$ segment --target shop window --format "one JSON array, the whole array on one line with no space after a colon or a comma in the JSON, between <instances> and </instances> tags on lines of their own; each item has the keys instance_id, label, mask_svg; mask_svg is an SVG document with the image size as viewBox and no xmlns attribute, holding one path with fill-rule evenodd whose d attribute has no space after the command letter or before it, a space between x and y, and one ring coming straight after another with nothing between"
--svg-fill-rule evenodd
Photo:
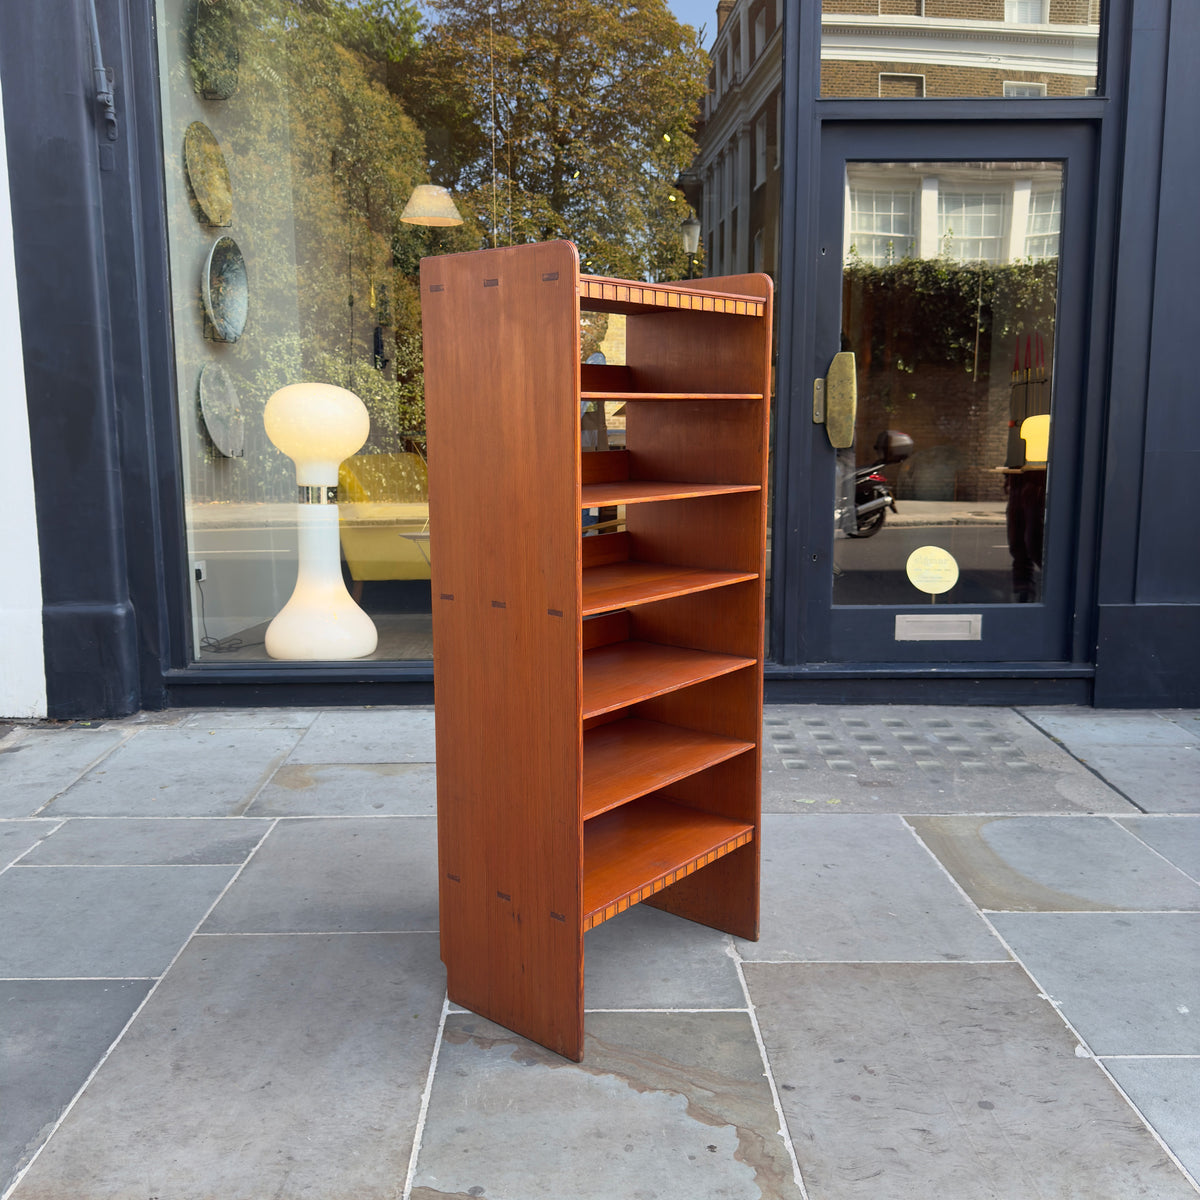
<instances>
[{"instance_id":1,"label":"shop window","mask_svg":"<svg viewBox=\"0 0 1200 1200\"><path fill-rule=\"evenodd\" d=\"M586 272L654 280L682 280L691 268L678 231L689 207L675 183L696 157L695 128L710 66L691 27L636 12L614 23L607 0L582 0L550 28L551 0L493 11L471 0L435 0L425 21L414 4L372 0L156 0L174 349L195 657L202 661L267 658L264 630L291 594L297 575L299 514L294 466L267 438L262 415L268 398L283 385L306 381L339 385L362 398L370 419L365 443L344 465L338 482L342 578L379 630L378 660L420 660L430 657L430 554L418 272L422 256L563 237L578 244ZM405 209L425 185L437 185L459 224L436 224ZM603 322L580 332L586 350L620 360L620 332ZM566 153L551 118L572 114Z\"/></svg>"}]
</instances>

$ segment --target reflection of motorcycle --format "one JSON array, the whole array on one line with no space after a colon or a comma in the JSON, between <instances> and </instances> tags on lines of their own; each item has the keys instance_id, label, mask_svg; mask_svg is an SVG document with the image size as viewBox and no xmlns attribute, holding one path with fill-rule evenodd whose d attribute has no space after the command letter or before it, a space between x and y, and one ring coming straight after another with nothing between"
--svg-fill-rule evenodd
<instances>
[{"instance_id":1,"label":"reflection of motorcycle","mask_svg":"<svg viewBox=\"0 0 1200 1200\"><path fill-rule=\"evenodd\" d=\"M887 465L903 462L912 454L913 441L907 434L890 430L879 433L874 446L876 462L872 465L856 469L854 475L854 489L856 520L856 529L846 531L849 537L864 538L873 536L884 526L887 510L897 512L891 486L882 470Z\"/></svg>"}]
</instances>

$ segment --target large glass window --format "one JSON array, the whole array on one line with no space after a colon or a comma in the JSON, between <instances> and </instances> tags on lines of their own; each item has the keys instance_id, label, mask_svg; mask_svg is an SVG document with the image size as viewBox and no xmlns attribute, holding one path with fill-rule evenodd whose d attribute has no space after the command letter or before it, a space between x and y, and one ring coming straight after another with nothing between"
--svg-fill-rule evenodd
<instances>
[{"instance_id":1,"label":"large glass window","mask_svg":"<svg viewBox=\"0 0 1200 1200\"><path fill-rule=\"evenodd\" d=\"M293 592L301 543L310 536L293 463L266 435L263 407L278 388L301 381L339 385L361 398L369 418L364 444L339 465L335 541L343 583L377 628L376 659L410 660L430 657L430 555L418 273L422 256L551 238L574 240L589 273L675 281L708 268L702 254L685 254L680 225L705 203L693 166L709 61L698 34L666 0L646 0L629 10L600 0L561 5L549 0L427 0L157 0L170 261L195 655L201 661L268 658L265 630ZM619 329L582 330L586 354L619 355ZM756 39L747 35L725 59L730 79ZM744 146L730 161L743 174L755 161Z\"/></svg>"},{"instance_id":2,"label":"large glass window","mask_svg":"<svg viewBox=\"0 0 1200 1200\"><path fill-rule=\"evenodd\" d=\"M852 231L872 221L895 222L896 196L918 196L910 236L878 245L850 232L843 267L842 347L854 355L858 402L853 448L837 452L833 596L835 605L906 605L930 600L912 563L924 556L956 564L954 580L927 590L940 602L978 605L1036 602L1042 599L1044 571L1062 567L1042 560L1049 457L1062 201L1062 165L1056 162L849 163L845 223Z\"/></svg>"},{"instance_id":3,"label":"large glass window","mask_svg":"<svg viewBox=\"0 0 1200 1200\"><path fill-rule=\"evenodd\" d=\"M822 0L820 96L827 97L921 98L926 97L1059 97L1092 95L1096 87L1102 0Z\"/></svg>"}]
</instances>

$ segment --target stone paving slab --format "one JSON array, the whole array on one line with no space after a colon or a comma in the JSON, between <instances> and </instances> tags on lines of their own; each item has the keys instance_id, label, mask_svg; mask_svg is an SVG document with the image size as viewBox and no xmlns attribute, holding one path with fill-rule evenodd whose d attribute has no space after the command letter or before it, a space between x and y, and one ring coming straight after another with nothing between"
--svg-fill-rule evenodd
<instances>
[{"instance_id":1,"label":"stone paving slab","mask_svg":"<svg viewBox=\"0 0 1200 1200\"><path fill-rule=\"evenodd\" d=\"M1183 815L1179 816L1158 816L1121 819L1120 823L1157 852L1195 880L1200 881L1200 815Z\"/></svg>"},{"instance_id":2,"label":"stone paving slab","mask_svg":"<svg viewBox=\"0 0 1200 1200\"><path fill-rule=\"evenodd\" d=\"M21 857L58 826L60 822L50 819L0 819L0 872Z\"/></svg>"},{"instance_id":3,"label":"stone paving slab","mask_svg":"<svg viewBox=\"0 0 1200 1200\"><path fill-rule=\"evenodd\" d=\"M0 979L49 978L147 978L161 975L237 870L231 866L16 866L0 875Z\"/></svg>"},{"instance_id":4,"label":"stone paving slab","mask_svg":"<svg viewBox=\"0 0 1200 1200\"><path fill-rule=\"evenodd\" d=\"M303 734L297 729L233 729L209 731L199 729L150 727L141 729L97 767L53 801L45 815L126 817L239 816Z\"/></svg>"},{"instance_id":5,"label":"stone paving slab","mask_svg":"<svg viewBox=\"0 0 1200 1200\"><path fill-rule=\"evenodd\" d=\"M1080 747L1080 757L1143 811L1153 813L1200 813L1200 748L1184 746L1096 746Z\"/></svg>"},{"instance_id":6,"label":"stone paving slab","mask_svg":"<svg viewBox=\"0 0 1200 1200\"><path fill-rule=\"evenodd\" d=\"M22 981L0 984L0 1138L0 1195L27 1163L45 1135L116 1038L152 986L148 981Z\"/></svg>"},{"instance_id":7,"label":"stone paving slab","mask_svg":"<svg viewBox=\"0 0 1200 1200\"><path fill-rule=\"evenodd\" d=\"M181 724L186 728L210 730L286 728L309 729L322 710L315 708L289 708L249 709L213 708L181 713Z\"/></svg>"},{"instance_id":8,"label":"stone paving slab","mask_svg":"<svg viewBox=\"0 0 1200 1200\"><path fill-rule=\"evenodd\" d=\"M243 863L272 825L270 821L235 819L72 818L64 821L25 858L22 865L234 865Z\"/></svg>"},{"instance_id":9,"label":"stone paving slab","mask_svg":"<svg viewBox=\"0 0 1200 1200\"><path fill-rule=\"evenodd\" d=\"M588 1009L745 1008L745 998L730 949L731 939L721 932L644 905L636 905L585 934L585 1001Z\"/></svg>"},{"instance_id":10,"label":"stone paving slab","mask_svg":"<svg viewBox=\"0 0 1200 1200\"><path fill-rule=\"evenodd\" d=\"M19 727L6 737L0 747L0 817L31 817L77 780L92 766L122 743L128 734L118 728L107 727L88 730L69 728Z\"/></svg>"},{"instance_id":11,"label":"stone paving slab","mask_svg":"<svg viewBox=\"0 0 1200 1200\"><path fill-rule=\"evenodd\" d=\"M278 769L247 810L247 815L294 816L412 815L433 815L436 811L436 777L433 763L349 763L327 764L288 763Z\"/></svg>"},{"instance_id":12,"label":"stone paving slab","mask_svg":"<svg viewBox=\"0 0 1200 1200\"><path fill-rule=\"evenodd\" d=\"M413 1200L482 1196L490 1200L627 1200L693 1200L722 1197L732 1200L796 1200L800 1197L749 1017L743 1013L594 1013L587 1016L584 1062L575 1065L472 1014L448 1016L411 1195Z\"/></svg>"},{"instance_id":13,"label":"stone paving slab","mask_svg":"<svg viewBox=\"0 0 1200 1200\"><path fill-rule=\"evenodd\" d=\"M1016 964L747 964L745 972L810 1200L1134 1200L1195 1200L1195 1192L1092 1059L1076 1057L1076 1041Z\"/></svg>"},{"instance_id":14,"label":"stone paving slab","mask_svg":"<svg viewBox=\"0 0 1200 1200\"><path fill-rule=\"evenodd\" d=\"M899 816L844 814L819 820L770 814L764 817L762 839L761 932L759 942L737 941L739 952L749 961L889 961L1004 960L1010 956Z\"/></svg>"},{"instance_id":15,"label":"stone paving slab","mask_svg":"<svg viewBox=\"0 0 1200 1200\"><path fill-rule=\"evenodd\" d=\"M1181 712L1171 715L1153 710L1127 710L1055 707L1051 708L1024 708L1020 710L1029 720L1072 750L1085 746L1111 746L1196 745L1198 730L1187 730Z\"/></svg>"},{"instance_id":16,"label":"stone paving slab","mask_svg":"<svg viewBox=\"0 0 1200 1200\"><path fill-rule=\"evenodd\" d=\"M764 715L764 807L767 811L942 813L958 812L1132 812L1132 805L1014 710L993 708L768 705Z\"/></svg>"},{"instance_id":17,"label":"stone paving slab","mask_svg":"<svg viewBox=\"0 0 1200 1200\"><path fill-rule=\"evenodd\" d=\"M433 762L435 758L433 709L415 707L402 709L342 709L322 711L290 755L290 763L396 763Z\"/></svg>"},{"instance_id":18,"label":"stone paving slab","mask_svg":"<svg viewBox=\"0 0 1200 1200\"><path fill-rule=\"evenodd\" d=\"M914 816L907 821L978 906L986 910L1031 911L1200 910L1200 886L1137 839L1123 825L1104 817L1028 817Z\"/></svg>"},{"instance_id":19,"label":"stone paving slab","mask_svg":"<svg viewBox=\"0 0 1200 1200\"><path fill-rule=\"evenodd\" d=\"M991 916L992 923L1096 1055L1200 1055L1200 913L1002 913Z\"/></svg>"},{"instance_id":20,"label":"stone paving slab","mask_svg":"<svg viewBox=\"0 0 1200 1200\"><path fill-rule=\"evenodd\" d=\"M300 932L430 931L438 929L436 839L435 819L426 817L326 818L280 821L206 922L203 932L273 933Z\"/></svg>"},{"instance_id":21,"label":"stone paving slab","mask_svg":"<svg viewBox=\"0 0 1200 1200\"><path fill-rule=\"evenodd\" d=\"M1105 1065L1118 1083L1195 1180L1200 1180L1200 1084L1200 1058L1128 1058L1105 1060Z\"/></svg>"},{"instance_id":22,"label":"stone paving slab","mask_svg":"<svg viewBox=\"0 0 1200 1200\"><path fill-rule=\"evenodd\" d=\"M403 1187L445 985L434 936L405 934L351 936L201 937L190 944L14 1192L12 1200L150 1200L262 1200L273 1196L293 1200L396 1200Z\"/></svg>"}]
</instances>

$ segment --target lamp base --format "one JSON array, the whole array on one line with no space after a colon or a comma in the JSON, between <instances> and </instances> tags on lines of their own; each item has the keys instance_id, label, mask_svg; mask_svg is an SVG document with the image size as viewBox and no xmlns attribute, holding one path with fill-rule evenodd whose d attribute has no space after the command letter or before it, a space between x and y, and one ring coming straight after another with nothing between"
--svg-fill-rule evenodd
<instances>
[{"instance_id":1,"label":"lamp base","mask_svg":"<svg viewBox=\"0 0 1200 1200\"><path fill-rule=\"evenodd\" d=\"M374 652L378 643L377 630L371 618L357 605L343 586L317 589L298 587L291 598L270 623L265 635L265 647L270 658L287 660L333 660L361 658Z\"/></svg>"}]
</instances>

